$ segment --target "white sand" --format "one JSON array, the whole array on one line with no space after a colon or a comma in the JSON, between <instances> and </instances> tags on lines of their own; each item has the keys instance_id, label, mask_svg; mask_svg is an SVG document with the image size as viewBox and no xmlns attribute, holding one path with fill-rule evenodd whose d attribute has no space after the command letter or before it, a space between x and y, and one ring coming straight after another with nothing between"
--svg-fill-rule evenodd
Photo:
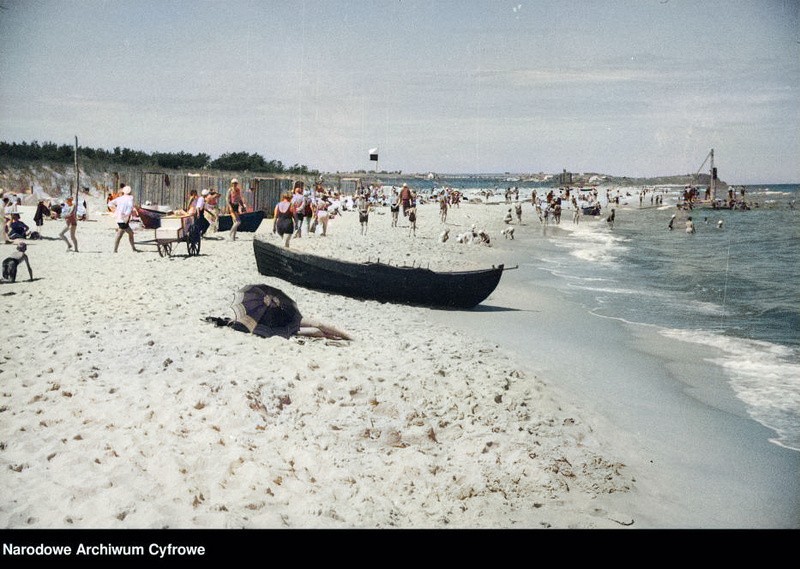
<instances>
[{"instance_id":1,"label":"white sand","mask_svg":"<svg viewBox=\"0 0 800 569\"><path fill-rule=\"evenodd\" d=\"M618 437L611 431L596 431L593 418L570 406L545 380L514 363L514 355L428 320L429 309L356 300L302 289L257 273L249 232L233 243L210 233L198 257L187 257L185 244L178 244L173 258L160 258L152 244L136 255L124 239L117 254L112 253L115 224L94 199L89 221L78 223L79 253L65 253L65 243L55 240L63 221L45 221L44 240L28 242L35 282L29 283L23 266L16 284L2 284L5 319L0 327L2 396L0 418L3 499L0 508L0 525L5 528L466 528L605 528L638 527L638 512L648 510ZM451 241L439 244L438 205L420 206L417 237L409 236L407 227L391 229L388 212L371 216L368 236L361 237L355 212L330 222L329 236L293 240L292 248L358 260L422 261L435 269L478 267L503 261L493 258L494 248L456 244L453 235L474 223L499 237L503 208L466 204L450 211ZM231 301L238 287L263 282L279 287L297 301L302 313L350 332L355 340L260 338L204 323L204 316L233 316ZM257 234L271 239L271 220L265 220ZM136 240L152 239L153 231L140 230ZM27 207L22 219L32 226L32 208Z\"/></svg>"}]
</instances>

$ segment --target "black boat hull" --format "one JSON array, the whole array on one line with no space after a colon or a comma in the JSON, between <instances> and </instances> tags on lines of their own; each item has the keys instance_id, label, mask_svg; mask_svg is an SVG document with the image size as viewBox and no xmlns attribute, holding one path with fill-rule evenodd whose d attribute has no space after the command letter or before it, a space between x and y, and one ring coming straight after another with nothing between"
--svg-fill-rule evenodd
<instances>
[{"instance_id":1,"label":"black boat hull","mask_svg":"<svg viewBox=\"0 0 800 569\"><path fill-rule=\"evenodd\" d=\"M309 254L295 252L285 247L255 238L253 244L258 270L262 275L276 277L299 286L356 298L440 308L471 308L479 304L491 294L498 284L504 270L503 265L484 270L452 272L437 272L417 267L397 267L380 263L356 263L331 259Z\"/></svg>"},{"instance_id":2,"label":"black boat hull","mask_svg":"<svg viewBox=\"0 0 800 569\"><path fill-rule=\"evenodd\" d=\"M237 231L240 232L256 232L264 218L264 211L257 211L240 214L241 223ZM218 231L227 231L231 229L232 225L232 217L229 215L220 215L218 219Z\"/></svg>"}]
</instances>

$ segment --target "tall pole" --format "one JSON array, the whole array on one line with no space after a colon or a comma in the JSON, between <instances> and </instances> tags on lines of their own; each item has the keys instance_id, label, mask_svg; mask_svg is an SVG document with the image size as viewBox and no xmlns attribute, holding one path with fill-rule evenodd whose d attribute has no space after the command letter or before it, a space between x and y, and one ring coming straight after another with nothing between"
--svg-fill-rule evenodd
<instances>
[{"instance_id":1,"label":"tall pole","mask_svg":"<svg viewBox=\"0 0 800 569\"><path fill-rule=\"evenodd\" d=\"M78 139L75 135L75 140L74 161L76 181L75 196L74 200L75 206L77 209L79 186L80 188L80 179L78 157Z\"/></svg>"},{"instance_id":2,"label":"tall pole","mask_svg":"<svg viewBox=\"0 0 800 569\"><path fill-rule=\"evenodd\" d=\"M710 180L711 198L712 202L716 198L715 194L716 190L716 180L717 174L716 169L714 165L714 149L712 148L710 152L710 164L711 180Z\"/></svg>"}]
</instances>

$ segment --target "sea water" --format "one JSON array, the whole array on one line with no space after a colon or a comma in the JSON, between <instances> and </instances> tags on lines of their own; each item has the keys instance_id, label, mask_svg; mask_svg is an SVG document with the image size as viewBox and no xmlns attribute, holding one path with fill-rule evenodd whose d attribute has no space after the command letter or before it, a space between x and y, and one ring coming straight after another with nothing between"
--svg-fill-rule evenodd
<instances>
[{"instance_id":1,"label":"sea water","mask_svg":"<svg viewBox=\"0 0 800 569\"><path fill-rule=\"evenodd\" d=\"M746 408L750 417L774 431L773 442L800 452L800 208L796 202L800 194L800 185L761 185L744 187L750 210L706 209L699 207L689 211L676 208L682 188L659 190L664 202L651 204L649 193L639 204L639 188L617 188L608 194L619 197L621 206L604 203L600 217L584 216L574 224L571 210L564 210L558 229L551 224L542 231L547 243L531 253L529 262L523 263L522 270L547 270L557 281L556 287L592 314L656 328L662 336L695 345L704 356L704 365L714 366ZM687 216L692 216L695 233L685 232ZM614 226L606 221L611 207L616 207ZM538 224L528 209L528 224ZM671 231L668 226L673 213L676 217ZM529 199L531 189L519 197ZM601 201L607 196L601 189Z\"/></svg>"},{"instance_id":2,"label":"sea water","mask_svg":"<svg viewBox=\"0 0 800 569\"><path fill-rule=\"evenodd\" d=\"M748 210L711 209L699 206L689 211L677 208L684 188L680 186L652 188L639 200L640 187L599 188L598 196L602 206L601 216L582 216L576 224L567 202L559 225L541 223L527 204L517 240L527 232L541 232L534 248L513 257L533 281L536 271L547 271L554 280L551 286L585 308L592 315L655 328L660 335L698 348L690 352L705 354L702 364L716 369L708 377L722 377L752 418L776 433L771 442L800 452L800 184L761 184L744 187ZM554 187L543 183L520 183L499 177L495 180L462 178L429 182L411 181L411 185L429 184L431 193L446 185L461 190L466 198L504 207L506 189L518 187L520 201L529 203L533 190L541 199ZM695 233L686 233L686 219L691 215ZM616 208L613 226L606 221L612 207ZM676 217L671 231L668 226L673 213Z\"/></svg>"}]
</instances>

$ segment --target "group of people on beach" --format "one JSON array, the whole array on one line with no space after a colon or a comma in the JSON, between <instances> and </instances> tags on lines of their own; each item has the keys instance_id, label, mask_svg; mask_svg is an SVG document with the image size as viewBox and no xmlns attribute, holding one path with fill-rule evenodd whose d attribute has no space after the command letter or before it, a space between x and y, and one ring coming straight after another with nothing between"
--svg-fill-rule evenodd
<instances>
[{"instance_id":1,"label":"group of people on beach","mask_svg":"<svg viewBox=\"0 0 800 569\"><path fill-rule=\"evenodd\" d=\"M415 235L417 218L416 209L420 197L405 183L398 189L393 187L390 194L386 195L373 186L357 189L354 195L343 196L336 192L328 191L320 181L316 183L313 190L306 189L304 181L296 181L292 190L282 195L273 212L273 232L284 239L284 246L289 247L292 238L300 238L306 235L318 234L322 236L328 236L329 220L346 211L355 211L358 215L361 235L367 235L370 215L377 206L388 205L391 216L391 227L397 227L400 214L409 221L409 233ZM440 204L440 221L445 222L448 208L454 198L444 192L436 197Z\"/></svg>"},{"instance_id":2,"label":"group of people on beach","mask_svg":"<svg viewBox=\"0 0 800 569\"><path fill-rule=\"evenodd\" d=\"M27 254L27 244L21 240L30 238L31 234L30 228L21 220L19 208L23 205L21 198L13 196L2 196L2 212L3 216L2 233L2 243L7 244L16 244L15 250L2 261L2 275L0 282L8 282L12 283L16 281L18 265L24 262L28 270L30 280L33 281L33 274Z\"/></svg>"},{"instance_id":3,"label":"group of people on beach","mask_svg":"<svg viewBox=\"0 0 800 569\"><path fill-rule=\"evenodd\" d=\"M277 234L284 239L284 246L289 247L290 240L294 237L300 238L304 235L313 234L320 228L322 236L327 236L331 204L330 196L325 192L321 182L316 183L313 193L306 189L304 181L295 181L292 192L285 192L274 209L273 216L273 233Z\"/></svg>"}]
</instances>

